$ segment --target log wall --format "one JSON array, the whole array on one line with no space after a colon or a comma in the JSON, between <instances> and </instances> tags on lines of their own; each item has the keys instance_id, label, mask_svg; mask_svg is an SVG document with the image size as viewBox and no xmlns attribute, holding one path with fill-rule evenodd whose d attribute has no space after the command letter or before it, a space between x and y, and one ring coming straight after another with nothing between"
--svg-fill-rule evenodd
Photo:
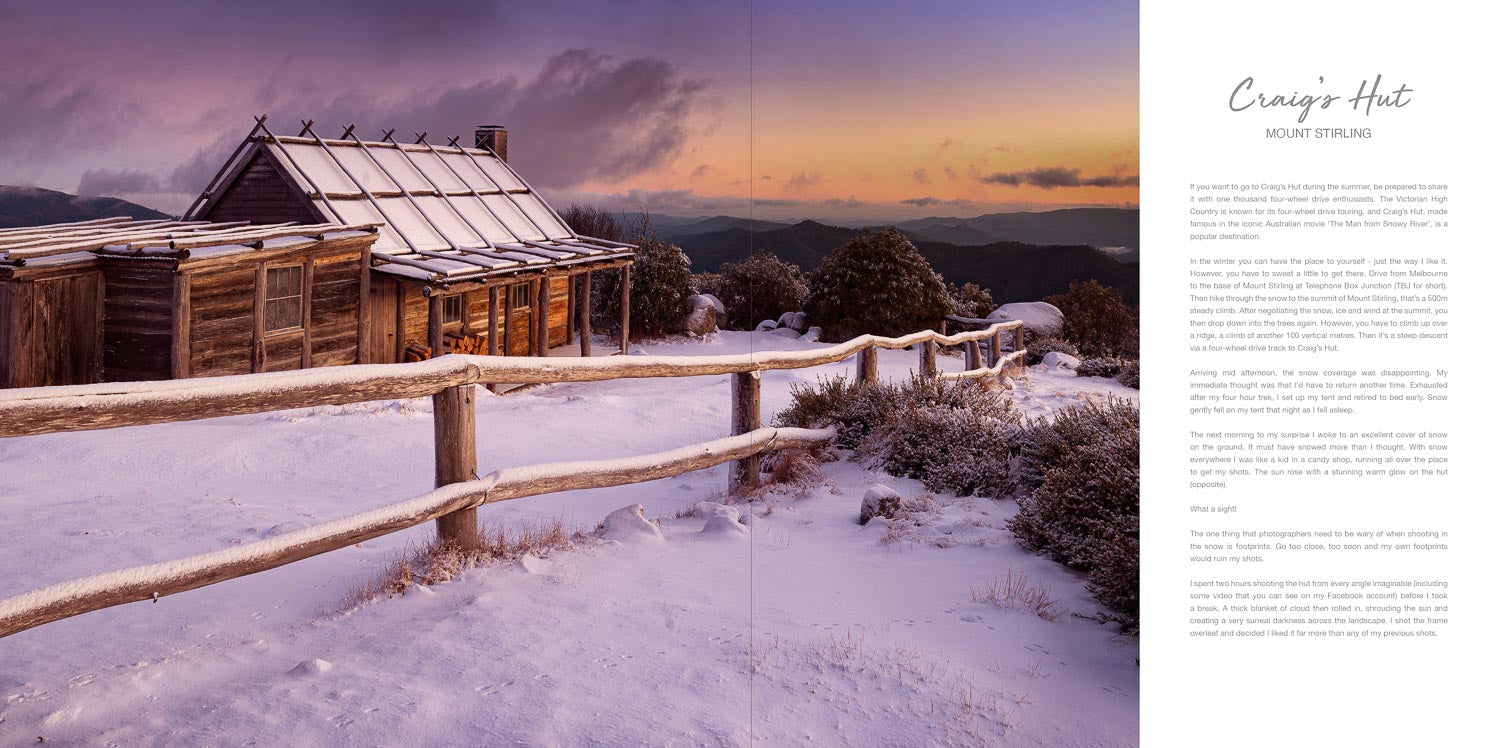
<instances>
[{"instance_id":1,"label":"log wall","mask_svg":"<svg viewBox=\"0 0 1500 748\"><path fill-rule=\"evenodd\" d=\"M99 297L103 290L101 273L96 267L38 274L31 277L0 279L0 387L25 387L97 383L102 375L101 321L99 317Z\"/></svg>"},{"instance_id":2,"label":"log wall","mask_svg":"<svg viewBox=\"0 0 1500 748\"><path fill-rule=\"evenodd\" d=\"M168 264L122 261L104 267L105 283L103 325L104 381L137 381L167 379L171 376L173 270Z\"/></svg>"}]
</instances>

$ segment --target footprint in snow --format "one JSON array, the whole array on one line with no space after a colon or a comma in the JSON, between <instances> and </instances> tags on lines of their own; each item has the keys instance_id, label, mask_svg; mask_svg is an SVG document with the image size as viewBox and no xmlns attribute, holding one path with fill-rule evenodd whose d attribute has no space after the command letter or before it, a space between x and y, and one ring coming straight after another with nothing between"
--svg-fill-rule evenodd
<instances>
[{"instance_id":1,"label":"footprint in snow","mask_svg":"<svg viewBox=\"0 0 1500 748\"><path fill-rule=\"evenodd\" d=\"M85 686L90 684L96 680L96 676L93 674L81 674L83 675L76 676L68 681L69 688L75 688Z\"/></svg>"},{"instance_id":2,"label":"footprint in snow","mask_svg":"<svg viewBox=\"0 0 1500 748\"><path fill-rule=\"evenodd\" d=\"M966 614L959 617L961 621L972 623L979 623L984 620L979 616L974 614Z\"/></svg>"}]
</instances>

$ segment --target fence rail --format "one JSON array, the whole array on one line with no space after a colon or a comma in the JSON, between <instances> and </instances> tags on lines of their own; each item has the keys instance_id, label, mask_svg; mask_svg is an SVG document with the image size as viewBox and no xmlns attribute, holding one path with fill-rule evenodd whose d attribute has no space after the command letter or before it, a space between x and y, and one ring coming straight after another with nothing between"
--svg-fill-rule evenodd
<instances>
[{"instance_id":1,"label":"fence rail","mask_svg":"<svg viewBox=\"0 0 1500 748\"><path fill-rule=\"evenodd\" d=\"M263 571L435 520L441 541L471 548L479 545L477 507L487 503L556 492L640 483L731 462L730 491L745 491L759 483L761 455L778 450L826 445L835 437L832 429L761 428L759 372L814 367L858 356L857 377L866 382L878 376L878 350L921 346L921 374L961 380L998 375L1021 363L1023 330L1018 320L950 336L929 330L895 338L866 336L818 350L693 357L637 356L578 359L547 359L447 355L427 362L356 366L158 382L19 389L0 392L0 438L154 424L327 405L433 396L437 489L413 499L261 541L181 559L75 579L0 600L0 637L72 616L130 602L148 600ZM475 384L584 382L626 378L705 376L731 374L731 437L669 451L603 461L553 463L504 469L479 478L476 471L474 388ZM964 372L937 373L938 345L964 345L969 352ZM1014 332L1016 351L1001 356L1000 341L1003 332ZM979 363L978 342L989 340L989 361Z\"/></svg>"}]
</instances>

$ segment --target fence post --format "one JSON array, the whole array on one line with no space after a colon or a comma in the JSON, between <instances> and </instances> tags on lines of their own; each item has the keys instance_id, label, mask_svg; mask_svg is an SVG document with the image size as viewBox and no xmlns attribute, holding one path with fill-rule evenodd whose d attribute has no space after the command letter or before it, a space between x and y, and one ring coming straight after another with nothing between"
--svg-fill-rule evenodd
<instances>
[{"instance_id":1,"label":"fence post","mask_svg":"<svg viewBox=\"0 0 1500 748\"><path fill-rule=\"evenodd\" d=\"M978 341L972 340L965 342L964 346L965 356L965 371L971 371L980 368L980 354Z\"/></svg>"},{"instance_id":2,"label":"fence post","mask_svg":"<svg viewBox=\"0 0 1500 748\"><path fill-rule=\"evenodd\" d=\"M921 344L920 353L919 375L924 378L936 378L938 370L937 362L938 350L937 343L931 339Z\"/></svg>"},{"instance_id":3,"label":"fence post","mask_svg":"<svg viewBox=\"0 0 1500 748\"><path fill-rule=\"evenodd\" d=\"M857 355L857 381L861 383L875 383L878 378L878 352L876 348L870 347L859 351Z\"/></svg>"},{"instance_id":4,"label":"fence post","mask_svg":"<svg viewBox=\"0 0 1500 748\"><path fill-rule=\"evenodd\" d=\"M435 439L435 487L471 480L477 477L477 458L475 432L474 385L465 385L447 388L433 395ZM477 549L481 545L476 507L450 513L437 519L437 535L440 543L466 549Z\"/></svg>"},{"instance_id":5,"label":"fence post","mask_svg":"<svg viewBox=\"0 0 1500 748\"><path fill-rule=\"evenodd\" d=\"M744 434L761 427L760 373L753 371L732 374L731 393L732 400L731 425L732 435ZM762 461L762 457L758 454L736 461L731 467L729 489L730 495L742 495L759 485Z\"/></svg>"}]
</instances>

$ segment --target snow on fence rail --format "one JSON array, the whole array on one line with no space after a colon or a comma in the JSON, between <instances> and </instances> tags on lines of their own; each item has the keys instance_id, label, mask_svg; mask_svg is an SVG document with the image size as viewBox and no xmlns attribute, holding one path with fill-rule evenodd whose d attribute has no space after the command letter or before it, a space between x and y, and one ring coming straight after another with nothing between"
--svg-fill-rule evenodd
<instances>
[{"instance_id":1,"label":"snow on fence rail","mask_svg":"<svg viewBox=\"0 0 1500 748\"><path fill-rule=\"evenodd\" d=\"M632 457L598 461L559 462L503 469L473 480L450 484L409 500L263 540L179 559L61 582L0 601L0 637L87 612L136 601L144 601L267 570L407 528L488 503L569 490L602 488L661 479L774 450L822 446L835 437L834 429L767 428L674 450Z\"/></svg>"},{"instance_id":2,"label":"snow on fence rail","mask_svg":"<svg viewBox=\"0 0 1500 748\"><path fill-rule=\"evenodd\" d=\"M1001 332L1014 331L1018 344L1022 334L1021 321L1008 321L975 331L946 335L929 330L894 338L865 335L825 349L715 356L625 356L590 358L549 358L449 355L414 363L359 365L153 382L117 383L0 390L0 437L6 437L144 425L299 408L426 396L454 387L485 383L510 384L581 382L628 378L670 377L749 373L767 370L807 368L837 362L863 352L873 362L873 351L923 345L923 371L936 377L936 345L962 345L999 337ZM1011 367L1019 360L1018 351L1000 358L997 345L991 345L991 370L1001 363ZM978 374L968 371L944 377L974 377L998 372ZM972 361L969 370L981 368Z\"/></svg>"},{"instance_id":3,"label":"snow on fence rail","mask_svg":"<svg viewBox=\"0 0 1500 748\"><path fill-rule=\"evenodd\" d=\"M999 375L1022 361L1023 323L1013 320L950 336L929 330L894 338L865 335L836 346L808 351L693 357L643 356L559 359L449 355L425 362L345 367L156 382L17 389L0 392L0 437L110 428L368 401L433 396L436 490L414 499L262 541L186 558L63 582L0 601L0 637L90 611L171 594L263 571L436 519L439 540L471 549L480 546L477 507L486 503L561 491L606 487L654 480L733 461L729 489L739 493L758 485L763 453L828 444L834 430L761 428L759 371L815 367L858 355L857 379L872 382L878 374L877 351L920 345L922 376L964 379ZM624 378L700 376L731 374L731 437L666 452L605 461L555 463L508 469L477 478L475 384L584 382ZM965 371L938 374L937 345L965 345ZM1014 332L1015 351L1001 355L1001 333ZM979 342L988 339L988 362L980 363Z\"/></svg>"}]
</instances>

